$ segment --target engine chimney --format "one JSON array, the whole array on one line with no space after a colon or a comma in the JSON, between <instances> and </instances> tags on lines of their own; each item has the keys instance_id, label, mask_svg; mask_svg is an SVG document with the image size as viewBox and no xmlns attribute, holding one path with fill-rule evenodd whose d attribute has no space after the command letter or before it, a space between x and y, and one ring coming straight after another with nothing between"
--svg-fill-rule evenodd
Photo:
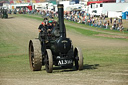
<instances>
[{"instance_id":1,"label":"engine chimney","mask_svg":"<svg viewBox=\"0 0 128 85\"><path fill-rule=\"evenodd\" d=\"M63 15L64 11L63 8L63 4L58 4L58 14L59 22L60 34L61 37L65 37L66 39L66 31L64 23L64 13Z\"/></svg>"}]
</instances>

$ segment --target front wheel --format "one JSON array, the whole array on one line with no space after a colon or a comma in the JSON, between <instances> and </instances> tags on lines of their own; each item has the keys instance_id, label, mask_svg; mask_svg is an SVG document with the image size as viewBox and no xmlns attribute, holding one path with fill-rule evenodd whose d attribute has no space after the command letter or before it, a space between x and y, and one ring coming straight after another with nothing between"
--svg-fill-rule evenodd
<instances>
[{"instance_id":1,"label":"front wheel","mask_svg":"<svg viewBox=\"0 0 128 85\"><path fill-rule=\"evenodd\" d=\"M83 55L81 49L78 47L76 47L74 51L75 63L76 70L82 70L83 68Z\"/></svg>"},{"instance_id":2,"label":"front wheel","mask_svg":"<svg viewBox=\"0 0 128 85\"><path fill-rule=\"evenodd\" d=\"M42 66L42 58L41 49L41 45L39 39L32 39L34 40L30 40L29 45L29 59L30 67L32 70L33 71L40 71Z\"/></svg>"},{"instance_id":3,"label":"front wheel","mask_svg":"<svg viewBox=\"0 0 128 85\"><path fill-rule=\"evenodd\" d=\"M47 73L52 73L53 67L53 58L52 53L50 49L46 49L45 62L45 68Z\"/></svg>"}]
</instances>

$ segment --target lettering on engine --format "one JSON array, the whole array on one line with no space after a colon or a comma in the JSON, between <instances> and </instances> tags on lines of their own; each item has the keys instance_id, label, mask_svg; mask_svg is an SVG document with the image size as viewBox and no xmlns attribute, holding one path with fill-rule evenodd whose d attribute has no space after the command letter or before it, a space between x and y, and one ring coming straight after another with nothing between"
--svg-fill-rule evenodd
<instances>
[{"instance_id":1,"label":"lettering on engine","mask_svg":"<svg viewBox=\"0 0 128 85\"><path fill-rule=\"evenodd\" d=\"M62 65L71 64L74 62L71 60L59 60L58 63L58 65Z\"/></svg>"}]
</instances>

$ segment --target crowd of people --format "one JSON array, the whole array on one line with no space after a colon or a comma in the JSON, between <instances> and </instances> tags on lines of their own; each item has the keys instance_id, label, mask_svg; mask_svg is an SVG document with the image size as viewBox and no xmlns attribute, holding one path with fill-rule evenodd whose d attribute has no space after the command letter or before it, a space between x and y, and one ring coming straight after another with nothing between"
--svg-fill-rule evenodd
<instances>
[{"instance_id":1,"label":"crowd of people","mask_svg":"<svg viewBox=\"0 0 128 85\"><path fill-rule=\"evenodd\" d=\"M111 18L109 19L105 17L107 16L103 15L99 16L98 17L93 15L91 15L83 11L71 11L69 12L64 12L64 19L71 21L73 21L79 23L85 24L90 26L102 28L106 29L115 30L123 31L124 29L123 25L122 18L121 16L117 18ZM53 17L58 17L58 13L53 11L39 11L38 13L36 12L35 14L40 14L44 16L49 16L50 18Z\"/></svg>"},{"instance_id":2,"label":"crowd of people","mask_svg":"<svg viewBox=\"0 0 128 85\"><path fill-rule=\"evenodd\" d=\"M111 19L113 18L107 19L105 15L102 15L98 17L96 17L93 15L87 14L89 13L84 12L80 11L82 12L76 11L72 11L70 12L65 12L65 14L64 18L67 20L73 21L79 23L85 24L91 26L98 27L106 29L116 30L123 31L124 29L122 19L121 15L119 18Z\"/></svg>"},{"instance_id":3,"label":"crowd of people","mask_svg":"<svg viewBox=\"0 0 128 85\"><path fill-rule=\"evenodd\" d=\"M102 28L106 29L115 30L123 31L124 29L123 25L122 18L121 16L117 18L109 18L109 19L104 15L103 14L97 17L96 17L93 15L91 15L87 13L84 11L76 10L72 10L74 11L64 12L64 18L67 20L73 21L79 23L85 24L90 26ZM58 13L52 10L53 11L47 11L43 10L41 11L37 10L33 10L31 11L30 11L25 12L29 14L33 14L42 15L43 17L46 16L46 17L49 16L51 18L58 17Z\"/></svg>"}]
</instances>

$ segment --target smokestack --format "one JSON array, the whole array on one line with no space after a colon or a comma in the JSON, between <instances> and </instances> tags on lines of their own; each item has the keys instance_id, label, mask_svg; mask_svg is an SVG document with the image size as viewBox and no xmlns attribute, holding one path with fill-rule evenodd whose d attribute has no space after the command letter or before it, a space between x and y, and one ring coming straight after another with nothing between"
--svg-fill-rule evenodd
<instances>
[{"instance_id":1,"label":"smokestack","mask_svg":"<svg viewBox=\"0 0 128 85\"><path fill-rule=\"evenodd\" d=\"M64 24L64 13L63 15L64 11L63 8L63 4L58 4L58 13L59 23L60 33L61 37L66 37L66 30Z\"/></svg>"}]
</instances>

